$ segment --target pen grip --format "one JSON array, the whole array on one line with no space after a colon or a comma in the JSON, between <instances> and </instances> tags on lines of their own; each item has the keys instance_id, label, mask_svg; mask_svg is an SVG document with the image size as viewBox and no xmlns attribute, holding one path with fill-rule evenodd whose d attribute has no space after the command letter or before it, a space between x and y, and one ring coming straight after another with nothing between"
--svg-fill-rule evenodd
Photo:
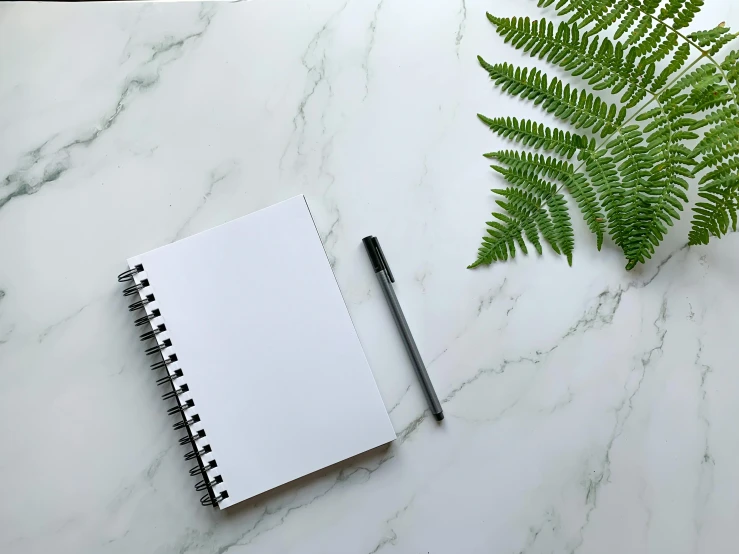
<instances>
[{"instance_id":1,"label":"pen grip","mask_svg":"<svg viewBox=\"0 0 739 554\"><path fill-rule=\"evenodd\" d=\"M419 352L387 274L384 270L376 274L406 348L418 378L421 382L423 390L433 414L436 415L442 413L442 408L429 377L425 365Z\"/></svg>"}]
</instances>

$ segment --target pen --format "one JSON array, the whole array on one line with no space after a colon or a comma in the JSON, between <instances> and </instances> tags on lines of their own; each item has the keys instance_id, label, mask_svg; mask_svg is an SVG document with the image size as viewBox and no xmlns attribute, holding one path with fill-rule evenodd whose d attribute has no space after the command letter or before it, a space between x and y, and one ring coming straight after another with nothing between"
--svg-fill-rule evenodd
<instances>
[{"instance_id":1,"label":"pen","mask_svg":"<svg viewBox=\"0 0 739 554\"><path fill-rule=\"evenodd\" d=\"M390 309L422 387L432 413L437 421L441 421L444 417L441 405L438 399L410 330L392 286L394 278L377 238L373 236L368 236L362 239L367 252Z\"/></svg>"}]
</instances>

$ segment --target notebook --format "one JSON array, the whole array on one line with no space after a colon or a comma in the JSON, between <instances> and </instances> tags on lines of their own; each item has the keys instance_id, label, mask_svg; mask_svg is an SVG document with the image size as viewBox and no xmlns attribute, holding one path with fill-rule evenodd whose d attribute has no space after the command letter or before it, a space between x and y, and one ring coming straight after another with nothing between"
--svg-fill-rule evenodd
<instances>
[{"instance_id":1,"label":"notebook","mask_svg":"<svg viewBox=\"0 0 739 554\"><path fill-rule=\"evenodd\" d=\"M205 493L200 503L225 508L273 488L394 440L395 434L304 198L299 196L215 228L129 259L129 270L119 275L120 282L131 281L123 294L135 300L129 308L140 316L135 323L145 331L140 338L152 344L146 353L154 357L153 367L175 420L174 428L185 433L179 443L189 448L184 459L194 462L190 474L201 478L195 488Z\"/></svg>"}]
</instances>

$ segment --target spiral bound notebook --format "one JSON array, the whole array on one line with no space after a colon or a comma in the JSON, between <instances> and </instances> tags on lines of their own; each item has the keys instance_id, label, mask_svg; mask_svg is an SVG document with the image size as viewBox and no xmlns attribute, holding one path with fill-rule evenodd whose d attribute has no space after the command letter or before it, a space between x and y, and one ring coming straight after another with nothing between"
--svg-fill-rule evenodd
<instances>
[{"instance_id":1,"label":"spiral bound notebook","mask_svg":"<svg viewBox=\"0 0 739 554\"><path fill-rule=\"evenodd\" d=\"M186 433L179 443L191 448L184 458L196 463L189 472L200 479L195 488L204 492L201 503L225 508L305 475L394 440L396 436L321 243L305 199L299 196L191 237L127 260L130 269L119 276L119 281L132 283L123 293L137 300L128 308L142 315L134 322L146 330L140 338L154 345L145 352L156 357L151 369L162 374L156 383L168 389L162 397L173 403L169 413L179 419L173 427Z\"/></svg>"}]
</instances>

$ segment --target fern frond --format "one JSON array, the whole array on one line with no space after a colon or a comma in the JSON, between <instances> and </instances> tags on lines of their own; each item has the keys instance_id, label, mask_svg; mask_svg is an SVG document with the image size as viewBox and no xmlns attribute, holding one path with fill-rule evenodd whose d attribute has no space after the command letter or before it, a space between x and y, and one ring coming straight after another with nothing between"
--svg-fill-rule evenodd
<instances>
[{"instance_id":1,"label":"fern frond","mask_svg":"<svg viewBox=\"0 0 739 554\"><path fill-rule=\"evenodd\" d=\"M663 39L668 35L668 30L667 26L659 22L651 31L651 32L635 45L637 56L642 57L654 52L658 47ZM650 22L653 19L649 18Z\"/></svg>"},{"instance_id":2,"label":"fern frond","mask_svg":"<svg viewBox=\"0 0 739 554\"><path fill-rule=\"evenodd\" d=\"M672 59L668 64L661 72L653 84L653 88L656 90L662 90L668 82L669 78L679 71L684 66L688 59L691 51L691 46L685 42L677 48L677 49L674 53Z\"/></svg>"},{"instance_id":3,"label":"fern frond","mask_svg":"<svg viewBox=\"0 0 739 554\"><path fill-rule=\"evenodd\" d=\"M668 0L667 4L661 10L657 17L659 20L664 21L674 18L679 12L684 0Z\"/></svg>"},{"instance_id":4,"label":"fern frond","mask_svg":"<svg viewBox=\"0 0 739 554\"><path fill-rule=\"evenodd\" d=\"M701 160L697 165L695 169L696 173L707 168L717 166L726 161L734 157L739 156L739 143L729 143L731 144L724 145L704 154Z\"/></svg>"},{"instance_id":5,"label":"fern frond","mask_svg":"<svg viewBox=\"0 0 739 554\"><path fill-rule=\"evenodd\" d=\"M499 18L488 13L487 17L505 41L526 52L531 56L546 60L563 68L575 77L580 77L591 85L595 91L607 89L617 93L626 87L629 87L622 100L628 108L636 105L651 92L649 86L654 76L654 68L653 63L668 55L673 47L668 43L643 62L638 69L635 64L638 48L625 57L623 44L619 42L613 43L609 38L590 40L586 34L581 36L577 24L560 23L555 32L554 25L545 19L532 23L529 18ZM673 44L677 44L675 35Z\"/></svg>"},{"instance_id":6,"label":"fern frond","mask_svg":"<svg viewBox=\"0 0 739 554\"><path fill-rule=\"evenodd\" d=\"M709 87L714 85L720 81L720 75L717 74L717 69L714 65L709 63L700 66L690 71L682 76L668 87L660 94L659 98L662 103L669 101L680 103L684 100L681 96L687 89L698 90L705 90Z\"/></svg>"},{"instance_id":7,"label":"fern frond","mask_svg":"<svg viewBox=\"0 0 739 554\"><path fill-rule=\"evenodd\" d=\"M586 36L594 36L613 25L627 14L631 8L628 0L620 0L610 5L603 3L599 9L595 9L579 23L579 28L587 27L590 23L595 22L594 26L586 32ZM623 32L614 37L616 40L622 36Z\"/></svg>"},{"instance_id":8,"label":"fern frond","mask_svg":"<svg viewBox=\"0 0 739 554\"><path fill-rule=\"evenodd\" d=\"M556 77L550 78L539 68L516 67L507 63L489 64L479 57L480 64L503 91L531 102L583 133L587 130L601 137L601 141L525 120L479 117L498 134L530 147L580 161L579 166L556 157L506 150L485 154L499 163L490 167L501 173L511 186L498 192L503 213L494 215L475 265L515 256L516 245L524 251L528 242L541 250L541 236L571 261L572 245L571 225L562 188L572 195L591 231L597 235L599 249L606 230L625 254L628 270L650 258L687 203L690 180L699 178L699 200L696 205L689 239L691 244L703 244L738 227L739 211L739 50L734 50L718 62L714 57L739 36L722 23L710 30L684 31L700 11L704 0L538 0L539 7L552 7L565 21L557 23L543 19L487 17L506 42L533 57L558 66L587 84L582 91ZM618 96L618 103L608 103L597 95L602 90Z\"/></svg>"},{"instance_id":9,"label":"fern frond","mask_svg":"<svg viewBox=\"0 0 739 554\"><path fill-rule=\"evenodd\" d=\"M706 174L700 179L699 184L703 185L710 182L720 181L722 179L731 175L739 170L739 158L732 158L726 162L718 165L710 172Z\"/></svg>"},{"instance_id":10,"label":"fern frond","mask_svg":"<svg viewBox=\"0 0 739 554\"><path fill-rule=\"evenodd\" d=\"M514 186L504 189L496 189L492 191L505 199L495 201L504 210L503 214L494 213L493 217L499 221L488 222L488 231L478 252L478 258L470 267L506 260L515 256L515 243L526 253L526 249L523 236L536 248L537 252L542 252L539 236L543 237L557 254L564 254L571 266L574 243L574 235L565 199L558 191L555 185L528 172L502 168L505 179Z\"/></svg>"},{"instance_id":11,"label":"fern frond","mask_svg":"<svg viewBox=\"0 0 739 554\"><path fill-rule=\"evenodd\" d=\"M653 51L645 52L643 58L639 63L639 67L644 68L657 63L668 57L673 51L678 48L678 35L675 33L669 33L664 40L657 44ZM662 87L656 86L652 89L657 90Z\"/></svg>"},{"instance_id":12,"label":"fern frond","mask_svg":"<svg viewBox=\"0 0 739 554\"><path fill-rule=\"evenodd\" d=\"M557 242L557 234L554 228L554 224L546 208L549 197L556 193L553 187L547 192L550 194L535 191L539 193L511 188L494 190L494 192L504 197L506 201L497 201L498 205L505 210L511 213L536 207L535 211L532 210L533 219L540 234L557 254L561 254L559 246ZM538 239L532 244L541 243Z\"/></svg>"},{"instance_id":13,"label":"fern frond","mask_svg":"<svg viewBox=\"0 0 739 554\"><path fill-rule=\"evenodd\" d=\"M693 107L693 113L697 114L703 111L726 105L736 99L736 94L730 87L723 82L723 75L719 73L712 73L711 75L707 75L692 87L692 90L688 96L687 103Z\"/></svg>"},{"instance_id":14,"label":"fern frond","mask_svg":"<svg viewBox=\"0 0 739 554\"><path fill-rule=\"evenodd\" d=\"M536 210L532 211L524 211L513 216L509 216L503 213L493 213L494 220L486 222L488 228L482 240L483 244L479 247L477 260L468 266L468 270L484 264L490 264L496 261L505 261L515 256L515 243L518 242L525 254L526 248L522 235L526 226L534 226L531 222ZM510 210L515 213L514 207ZM537 240L539 235L535 233Z\"/></svg>"},{"instance_id":15,"label":"fern frond","mask_svg":"<svg viewBox=\"0 0 739 554\"><path fill-rule=\"evenodd\" d=\"M572 266L572 256L574 248L574 233L572 227L571 220L564 196L555 189L554 192L547 198L547 203L553 224L553 233L551 243L553 239L561 251L566 257L569 265Z\"/></svg>"},{"instance_id":16,"label":"fern frond","mask_svg":"<svg viewBox=\"0 0 739 554\"><path fill-rule=\"evenodd\" d=\"M529 173L546 178L551 178L559 180L565 175L574 173L574 167L568 162L554 158L528 152L522 152L511 150L502 151L492 152L484 155L486 158L493 159L505 164L508 167L504 168L493 165L492 168L505 175L506 171L513 171L525 174Z\"/></svg>"},{"instance_id":17,"label":"fern frond","mask_svg":"<svg viewBox=\"0 0 739 554\"><path fill-rule=\"evenodd\" d=\"M596 236L598 250L600 250L603 242L605 227L605 218L600 209L596 193L583 174L576 172L573 165L565 161L537 154L514 151L500 151L484 155L507 165L507 169L493 165L492 168L505 175L508 170L520 174L530 173L534 175L554 179L562 183L578 204L584 219L590 229Z\"/></svg>"},{"instance_id":18,"label":"fern frond","mask_svg":"<svg viewBox=\"0 0 739 554\"><path fill-rule=\"evenodd\" d=\"M663 24L669 22L674 30L678 30L689 25L703 4L703 0L669 0L657 14L657 10L661 5L663 0L619 0L615 2L611 0L559 0L555 8L559 16L570 15L569 23L579 22L582 27L595 22L592 33L598 33L607 29L618 23L620 33L616 38L628 32L638 20L637 29L632 33L638 35L637 42L643 38L643 34L648 31L654 21ZM544 0L539 2L539 7L549 7L555 0Z\"/></svg>"},{"instance_id":19,"label":"fern frond","mask_svg":"<svg viewBox=\"0 0 739 554\"><path fill-rule=\"evenodd\" d=\"M721 49L739 36L739 33L731 33L729 28L723 23L714 28L706 31L697 31L687 36L702 48L707 49L708 55L712 56L718 53Z\"/></svg>"},{"instance_id":20,"label":"fern frond","mask_svg":"<svg viewBox=\"0 0 739 554\"><path fill-rule=\"evenodd\" d=\"M635 45L644 38L651 28L653 23L652 18L647 15L642 15L638 23L633 29L625 42L625 46Z\"/></svg>"},{"instance_id":21,"label":"fern frond","mask_svg":"<svg viewBox=\"0 0 739 554\"><path fill-rule=\"evenodd\" d=\"M651 153L657 163L644 187L639 191L637 215L632 224L632 235L634 239L625 250L629 262L626 269L634 267L638 261L642 263L654 253L654 248L660 243L667 231L667 227L672 226L674 221L680 219L680 212L688 201L685 191L689 186L684 177L690 177L690 172L684 168L692 161L686 154L691 153L674 146L665 147L661 145L654 147Z\"/></svg>"},{"instance_id":22,"label":"fern frond","mask_svg":"<svg viewBox=\"0 0 739 554\"><path fill-rule=\"evenodd\" d=\"M731 85L735 85L734 89L736 93L736 86L739 81L739 51L731 51L726 57L719 67L726 73L727 80Z\"/></svg>"},{"instance_id":23,"label":"fern frond","mask_svg":"<svg viewBox=\"0 0 739 554\"><path fill-rule=\"evenodd\" d=\"M629 11L625 13L625 17L620 23L615 33L614 38L618 39L629 31L639 20L640 12L638 8L634 6L630 6ZM605 30L605 26L604 28L598 30ZM630 5L630 1L626 3Z\"/></svg>"},{"instance_id":24,"label":"fern frond","mask_svg":"<svg viewBox=\"0 0 739 554\"><path fill-rule=\"evenodd\" d=\"M650 256L648 243L643 239L650 236L648 226L650 221L649 212L646 208L646 197L650 192L651 188L648 182L650 171L656 161L654 156L646 144L638 126L630 125L623 129L622 133L613 139L607 146L618 169L621 185L625 191L622 207L625 232L625 237L621 245L629 262L627 266L629 269L638 262L642 262Z\"/></svg>"},{"instance_id":25,"label":"fern frond","mask_svg":"<svg viewBox=\"0 0 739 554\"><path fill-rule=\"evenodd\" d=\"M541 70L516 67L507 63L490 65L478 56L481 66L485 68L496 85L509 94L530 100L563 121L568 121L577 129L590 129L594 133L600 132L602 137L608 136L622 123L626 115L626 107L619 109L613 104L608 104L596 95L574 88L555 77L549 82L547 77Z\"/></svg>"},{"instance_id":26,"label":"fern frond","mask_svg":"<svg viewBox=\"0 0 739 554\"><path fill-rule=\"evenodd\" d=\"M673 17L673 27L676 29L684 28L688 26L699 12L704 3L704 0L687 0L683 8Z\"/></svg>"},{"instance_id":27,"label":"fern frond","mask_svg":"<svg viewBox=\"0 0 739 554\"><path fill-rule=\"evenodd\" d=\"M728 232L729 228L736 232L737 228L737 210L739 206L739 176L729 174L701 188L699 195L703 200L696 203L692 225L689 235L689 245L708 244L711 235L719 238Z\"/></svg>"},{"instance_id":28,"label":"fern frond","mask_svg":"<svg viewBox=\"0 0 739 554\"><path fill-rule=\"evenodd\" d=\"M713 112L708 113L700 120L695 121L691 127L691 130L695 130L700 129L708 125L714 125L737 119L739 116L739 106L732 104L726 107L722 107Z\"/></svg>"},{"instance_id":29,"label":"fern frond","mask_svg":"<svg viewBox=\"0 0 739 554\"><path fill-rule=\"evenodd\" d=\"M626 192L619 180L615 162L603 149L592 153L583 153L582 157L586 170L599 197L606 215L608 223L608 230L614 242L620 247L623 243L626 231L623 215Z\"/></svg>"},{"instance_id":30,"label":"fern frond","mask_svg":"<svg viewBox=\"0 0 739 554\"><path fill-rule=\"evenodd\" d=\"M710 130L704 134L704 136L696 146L695 151L703 155L712 152L717 152L733 143L739 142L739 119L728 119L712 126Z\"/></svg>"},{"instance_id":31,"label":"fern frond","mask_svg":"<svg viewBox=\"0 0 739 554\"><path fill-rule=\"evenodd\" d=\"M595 141L583 135L572 134L568 131L547 127L546 125L529 120L519 120L511 117L489 118L479 113L478 118L482 121L493 131L502 137L511 139L533 148L556 153L569 159L579 150L591 150L595 148Z\"/></svg>"}]
</instances>

